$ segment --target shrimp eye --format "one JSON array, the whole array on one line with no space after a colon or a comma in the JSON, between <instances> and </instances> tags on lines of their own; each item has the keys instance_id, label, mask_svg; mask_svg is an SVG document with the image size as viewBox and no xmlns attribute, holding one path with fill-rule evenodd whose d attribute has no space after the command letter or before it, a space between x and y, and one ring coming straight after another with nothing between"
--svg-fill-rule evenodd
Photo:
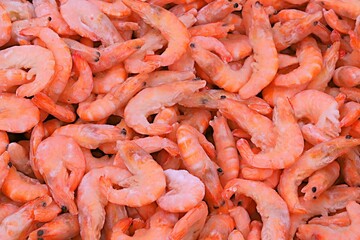
<instances>
[{"instance_id":1,"label":"shrimp eye","mask_svg":"<svg viewBox=\"0 0 360 240\"><path fill-rule=\"evenodd\" d=\"M221 99L226 99L226 96L225 95L221 95L220 98Z\"/></svg>"},{"instance_id":2,"label":"shrimp eye","mask_svg":"<svg viewBox=\"0 0 360 240\"><path fill-rule=\"evenodd\" d=\"M347 139L351 139L352 138L351 135L346 135L345 138Z\"/></svg>"},{"instance_id":3,"label":"shrimp eye","mask_svg":"<svg viewBox=\"0 0 360 240\"><path fill-rule=\"evenodd\" d=\"M316 196L314 196L313 198L315 201L316 197Z\"/></svg>"},{"instance_id":4,"label":"shrimp eye","mask_svg":"<svg viewBox=\"0 0 360 240\"><path fill-rule=\"evenodd\" d=\"M237 4L236 2L233 6L234 8L238 8L239 6L238 2Z\"/></svg>"},{"instance_id":5,"label":"shrimp eye","mask_svg":"<svg viewBox=\"0 0 360 240\"><path fill-rule=\"evenodd\" d=\"M274 15L276 15L280 12L278 10L274 10L273 16Z\"/></svg>"},{"instance_id":6,"label":"shrimp eye","mask_svg":"<svg viewBox=\"0 0 360 240\"><path fill-rule=\"evenodd\" d=\"M313 27L314 26L318 25L318 21L314 21L313 23Z\"/></svg>"},{"instance_id":7,"label":"shrimp eye","mask_svg":"<svg viewBox=\"0 0 360 240\"><path fill-rule=\"evenodd\" d=\"M68 210L66 206L62 206L61 209L62 213L66 213Z\"/></svg>"},{"instance_id":8,"label":"shrimp eye","mask_svg":"<svg viewBox=\"0 0 360 240\"><path fill-rule=\"evenodd\" d=\"M220 207L218 206L214 206L214 209L218 209Z\"/></svg>"},{"instance_id":9,"label":"shrimp eye","mask_svg":"<svg viewBox=\"0 0 360 240\"><path fill-rule=\"evenodd\" d=\"M217 171L218 173L222 173L223 172L222 168L218 168Z\"/></svg>"},{"instance_id":10,"label":"shrimp eye","mask_svg":"<svg viewBox=\"0 0 360 240\"><path fill-rule=\"evenodd\" d=\"M201 101L201 103L205 105L208 101L208 99L202 98Z\"/></svg>"},{"instance_id":11,"label":"shrimp eye","mask_svg":"<svg viewBox=\"0 0 360 240\"><path fill-rule=\"evenodd\" d=\"M38 230L37 232L37 236L42 236L44 233L44 231L42 230Z\"/></svg>"},{"instance_id":12,"label":"shrimp eye","mask_svg":"<svg viewBox=\"0 0 360 240\"><path fill-rule=\"evenodd\" d=\"M195 48L195 43L190 43L190 47L193 48Z\"/></svg>"},{"instance_id":13,"label":"shrimp eye","mask_svg":"<svg viewBox=\"0 0 360 240\"><path fill-rule=\"evenodd\" d=\"M8 162L8 166L11 168L13 166L12 162Z\"/></svg>"},{"instance_id":14,"label":"shrimp eye","mask_svg":"<svg viewBox=\"0 0 360 240\"><path fill-rule=\"evenodd\" d=\"M46 201L45 203L44 201L42 204L42 207L46 207L47 205Z\"/></svg>"},{"instance_id":15,"label":"shrimp eye","mask_svg":"<svg viewBox=\"0 0 360 240\"><path fill-rule=\"evenodd\" d=\"M128 134L127 133L127 130L124 128L121 129L121 134L124 135Z\"/></svg>"},{"instance_id":16,"label":"shrimp eye","mask_svg":"<svg viewBox=\"0 0 360 240\"><path fill-rule=\"evenodd\" d=\"M48 21L51 21L52 19L50 15L48 18Z\"/></svg>"},{"instance_id":17,"label":"shrimp eye","mask_svg":"<svg viewBox=\"0 0 360 240\"><path fill-rule=\"evenodd\" d=\"M312 189L311 189L314 194L317 190L317 188L316 187L312 187Z\"/></svg>"}]
</instances>

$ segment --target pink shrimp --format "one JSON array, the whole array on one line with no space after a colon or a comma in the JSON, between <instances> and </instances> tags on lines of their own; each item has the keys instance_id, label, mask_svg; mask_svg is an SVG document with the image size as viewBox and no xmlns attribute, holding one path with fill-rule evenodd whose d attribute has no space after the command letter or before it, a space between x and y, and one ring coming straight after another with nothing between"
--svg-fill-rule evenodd
<instances>
[{"instance_id":1,"label":"pink shrimp","mask_svg":"<svg viewBox=\"0 0 360 240\"><path fill-rule=\"evenodd\" d=\"M242 206L239 206L229 209L229 215L234 218L236 229L240 231L244 238L245 236L245 239L248 235L250 231L250 217L248 213L245 208L241 207Z\"/></svg>"},{"instance_id":2,"label":"pink shrimp","mask_svg":"<svg viewBox=\"0 0 360 240\"><path fill-rule=\"evenodd\" d=\"M225 38L220 39L220 40L224 45L224 47L228 50L232 57L232 61L237 61L249 56L252 52L252 49L248 36L239 34L227 34L229 35Z\"/></svg>"},{"instance_id":3,"label":"pink shrimp","mask_svg":"<svg viewBox=\"0 0 360 240\"><path fill-rule=\"evenodd\" d=\"M358 67L350 66L343 66L341 67L336 69L334 73L333 80L336 85L340 87L353 87L359 85L360 85L359 77L360 71L360 70Z\"/></svg>"},{"instance_id":4,"label":"pink shrimp","mask_svg":"<svg viewBox=\"0 0 360 240\"><path fill-rule=\"evenodd\" d=\"M227 238L232 230L233 230L235 226L234 221L231 216L230 216L226 214L214 214L216 215L211 215L206 222L204 227L200 233L199 240L214 239L227 239Z\"/></svg>"},{"instance_id":5,"label":"pink shrimp","mask_svg":"<svg viewBox=\"0 0 360 240\"><path fill-rule=\"evenodd\" d=\"M1 188L9 172L10 166L8 165L10 161L10 157L9 153L5 151L0 156L0 186Z\"/></svg>"},{"instance_id":6,"label":"pink shrimp","mask_svg":"<svg viewBox=\"0 0 360 240\"><path fill-rule=\"evenodd\" d=\"M219 21L223 19L229 14L233 11L240 11L242 8L241 3L242 5L242 1L228 2L230 1L222 0L216 0L206 5L205 7L201 8L197 15L197 23L198 25Z\"/></svg>"},{"instance_id":7,"label":"pink shrimp","mask_svg":"<svg viewBox=\"0 0 360 240\"><path fill-rule=\"evenodd\" d=\"M360 116L360 104L355 102L350 101L350 102L345 103L340 109L340 119L341 117L340 126L343 127L348 127L350 126L357 121Z\"/></svg>"},{"instance_id":8,"label":"pink shrimp","mask_svg":"<svg viewBox=\"0 0 360 240\"><path fill-rule=\"evenodd\" d=\"M109 2L98 0L90 0L90 2L91 2L97 6L101 11L110 17L122 18L130 15L131 14L131 10L120 0L116 0L111 2Z\"/></svg>"},{"instance_id":9,"label":"pink shrimp","mask_svg":"<svg viewBox=\"0 0 360 240\"><path fill-rule=\"evenodd\" d=\"M358 1L354 0L341 0L337 1L333 0L316 0L316 2L320 3L327 9L332 9L338 14L342 16L350 18L355 20L358 16L358 14L360 11L360 4Z\"/></svg>"},{"instance_id":10,"label":"pink shrimp","mask_svg":"<svg viewBox=\"0 0 360 240\"><path fill-rule=\"evenodd\" d=\"M12 26L10 18L5 8L1 5L0 6L0 17L1 21L0 30L1 34L0 39L0 46L2 46L6 44L11 38L11 28Z\"/></svg>"},{"instance_id":11,"label":"pink shrimp","mask_svg":"<svg viewBox=\"0 0 360 240\"><path fill-rule=\"evenodd\" d=\"M103 72L100 72L96 74L93 78L93 86L92 93L99 94L105 94L111 91L111 89L117 85L118 84L122 83L126 80L127 76L127 73L124 68L123 64L119 64Z\"/></svg>"}]
</instances>

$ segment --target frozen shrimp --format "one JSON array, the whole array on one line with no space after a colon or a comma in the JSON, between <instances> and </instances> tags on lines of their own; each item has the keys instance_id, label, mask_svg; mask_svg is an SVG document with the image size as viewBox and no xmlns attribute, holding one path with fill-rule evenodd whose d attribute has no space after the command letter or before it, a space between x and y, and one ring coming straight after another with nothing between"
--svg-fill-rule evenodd
<instances>
[{"instance_id":1,"label":"frozen shrimp","mask_svg":"<svg viewBox=\"0 0 360 240\"><path fill-rule=\"evenodd\" d=\"M210 239L214 238L223 239L227 239L227 238L232 230L233 230L235 226L234 221L231 216L230 216L226 214L216 214L218 215L214 215L210 216L200 234L199 239L203 240L204 239Z\"/></svg>"}]
</instances>

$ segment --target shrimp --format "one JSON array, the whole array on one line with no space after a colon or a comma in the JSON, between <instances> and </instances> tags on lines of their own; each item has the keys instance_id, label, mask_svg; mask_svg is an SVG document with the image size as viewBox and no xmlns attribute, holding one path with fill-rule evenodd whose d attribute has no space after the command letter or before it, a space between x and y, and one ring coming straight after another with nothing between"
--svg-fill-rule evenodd
<instances>
[{"instance_id":1,"label":"shrimp","mask_svg":"<svg viewBox=\"0 0 360 240\"><path fill-rule=\"evenodd\" d=\"M214 132L213 136L216 148L217 154L217 158L216 162L223 171L223 174L219 176L222 187L230 180L235 178L239 175L240 163L234 139L231 131L225 118L219 114L209 123L213 128Z\"/></svg>"},{"instance_id":2,"label":"shrimp","mask_svg":"<svg viewBox=\"0 0 360 240\"><path fill-rule=\"evenodd\" d=\"M322 4L324 8L329 10L332 9L338 14L344 17L350 18L355 20L358 16L360 11L360 4L358 1L354 0L341 0L337 1L333 0L318 0L314 1Z\"/></svg>"},{"instance_id":3,"label":"shrimp","mask_svg":"<svg viewBox=\"0 0 360 240\"><path fill-rule=\"evenodd\" d=\"M8 149L9 141L9 139L7 133L4 131L0 131L0 155Z\"/></svg>"},{"instance_id":4,"label":"shrimp","mask_svg":"<svg viewBox=\"0 0 360 240\"><path fill-rule=\"evenodd\" d=\"M260 240L263 238L261 237L263 224L260 222L256 220L255 220L251 222L250 227L250 231L247 240Z\"/></svg>"},{"instance_id":5,"label":"shrimp","mask_svg":"<svg viewBox=\"0 0 360 240\"><path fill-rule=\"evenodd\" d=\"M312 89L321 91L325 91L325 89L330 81L333 77L335 69L336 63L338 61L339 57L340 42L336 41L326 50L323 56L322 70L317 74L319 75L314 76L307 86L306 88L308 89Z\"/></svg>"},{"instance_id":6,"label":"shrimp","mask_svg":"<svg viewBox=\"0 0 360 240\"><path fill-rule=\"evenodd\" d=\"M298 46L296 54L299 61L299 67L289 73L285 74L279 74L274 80L274 85L279 86L291 87L306 84L311 81L314 76L315 76L321 71L323 59L322 58L321 52L317 45L316 40L310 37L307 37L301 41Z\"/></svg>"},{"instance_id":7,"label":"shrimp","mask_svg":"<svg viewBox=\"0 0 360 240\"><path fill-rule=\"evenodd\" d=\"M1 202L0 205L0 223L8 216L12 214L17 211L19 207L17 205L10 203Z\"/></svg>"},{"instance_id":8,"label":"shrimp","mask_svg":"<svg viewBox=\"0 0 360 240\"><path fill-rule=\"evenodd\" d=\"M165 175L161 167L153 159L150 154L146 153L143 149L133 142L128 140L124 141L118 141L117 146L119 150L118 153L126 167L126 168L134 175L116 184L124 188L119 190L113 188L112 185L108 186L108 200L113 203L130 206L131 207L138 207L146 205L158 199L165 191L166 184ZM113 165L118 165L115 161Z\"/></svg>"},{"instance_id":9,"label":"shrimp","mask_svg":"<svg viewBox=\"0 0 360 240\"><path fill-rule=\"evenodd\" d=\"M303 151L304 145L303 137L294 115L291 105L288 99L278 98L275 106L273 115L274 129L273 128L274 133L277 137L274 146L268 148L257 154L253 154L250 147L246 142L246 140L240 139L237 143L238 150L243 158L249 165L260 168L280 169L288 167L294 163Z\"/></svg>"},{"instance_id":10,"label":"shrimp","mask_svg":"<svg viewBox=\"0 0 360 240\"><path fill-rule=\"evenodd\" d=\"M203 183L196 177L192 175L186 170L177 170L169 169L164 171L166 179L167 185L167 192L162 196L156 200L157 204L164 210L170 212L186 212L193 208L200 203L203 198L205 194L205 188Z\"/></svg>"},{"instance_id":11,"label":"shrimp","mask_svg":"<svg viewBox=\"0 0 360 240\"><path fill-rule=\"evenodd\" d=\"M305 194L304 197L304 201L311 199L316 198L334 184L337 179L339 176L340 167L338 163L334 161L323 168L317 171L312 175L309 177L307 185L301 189L301 192Z\"/></svg>"},{"instance_id":12,"label":"shrimp","mask_svg":"<svg viewBox=\"0 0 360 240\"><path fill-rule=\"evenodd\" d=\"M224 198L228 199L235 193L244 195L252 198L256 203L256 208L262 218L263 226L261 232L261 239L265 240L268 239L288 239L288 237L290 226L290 221L289 212L285 202L278 194L277 192L269 187L265 184L260 182L248 180L238 179L233 179L228 182L224 188L223 194Z\"/></svg>"},{"instance_id":13,"label":"shrimp","mask_svg":"<svg viewBox=\"0 0 360 240\"><path fill-rule=\"evenodd\" d=\"M232 11L240 11L243 7L239 4L242 4L242 1L228 2L230 1L222 0L216 0L206 5L205 7L201 8L196 17L197 19L197 24L199 25L214 22L219 21L223 19L229 15Z\"/></svg>"},{"instance_id":14,"label":"shrimp","mask_svg":"<svg viewBox=\"0 0 360 240\"><path fill-rule=\"evenodd\" d=\"M350 126L357 121L360 115L360 104L355 102L353 102L351 101L344 104L340 109L340 119L341 117L340 126L343 127L348 127Z\"/></svg>"},{"instance_id":15,"label":"shrimp","mask_svg":"<svg viewBox=\"0 0 360 240\"><path fill-rule=\"evenodd\" d=\"M6 151L0 155L0 186L1 188L9 172L10 167L9 164L9 162L11 166L10 160L10 156L8 152Z\"/></svg>"},{"instance_id":16,"label":"shrimp","mask_svg":"<svg viewBox=\"0 0 360 240\"><path fill-rule=\"evenodd\" d=\"M270 23L267 15L264 9L260 3L256 1L256 3L252 5L251 12L251 22L249 30L249 40L254 52L254 58L255 62L253 65L253 72L250 78L246 84L240 88L239 93L240 97L244 99L254 96L257 94L272 81L275 76L279 66L278 59L278 55L276 50Z\"/></svg>"},{"instance_id":17,"label":"shrimp","mask_svg":"<svg viewBox=\"0 0 360 240\"><path fill-rule=\"evenodd\" d=\"M104 179L109 179L113 182L117 183L122 181L132 175L128 171L112 166L108 166L101 168L92 170L86 174L82 178L78 188L77 197L77 204L79 211L79 216L78 216L80 228L80 232L82 239L100 239L101 229L103 228L105 220L105 206L108 204L107 189L102 183Z\"/></svg>"},{"instance_id":18,"label":"shrimp","mask_svg":"<svg viewBox=\"0 0 360 240\"><path fill-rule=\"evenodd\" d=\"M196 128L199 132L204 133L206 129L207 129L209 125L209 121L211 120L211 114L208 110L202 109L193 109L185 111L183 116L180 116L180 124L187 124Z\"/></svg>"},{"instance_id":19,"label":"shrimp","mask_svg":"<svg viewBox=\"0 0 360 240\"><path fill-rule=\"evenodd\" d=\"M68 124L57 129L51 136L65 136L73 138L80 146L86 148L93 149L97 148L101 144L109 142L113 142L124 139L124 135L122 134L120 129L114 126L103 124Z\"/></svg>"},{"instance_id":20,"label":"shrimp","mask_svg":"<svg viewBox=\"0 0 360 240\"><path fill-rule=\"evenodd\" d=\"M229 240L245 240L244 236L242 235L240 231L236 230L234 230L229 234L228 239Z\"/></svg>"},{"instance_id":21,"label":"shrimp","mask_svg":"<svg viewBox=\"0 0 360 240\"><path fill-rule=\"evenodd\" d=\"M40 113L37 107L28 99L20 98L14 94L8 93L1 93L0 96L0 130L9 132L18 133L26 132L35 126L39 122L40 118Z\"/></svg>"},{"instance_id":22,"label":"shrimp","mask_svg":"<svg viewBox=\"0 0 360 240\"><path fill-rule=\"evenodd\" d=\"M214 151L214 146L206 140L205 136L189 125L180 125L177 131L177 140L184 166L191 174L199 178L204 183L205 187L205 198L210 207L216 209L222 208L220 210L227 207L225 202L221 195L222 189L223 191L218 175L218 171L222 171L222 169L217 167L217 166L211 159L211 154L209 158L208 153ZM192 145L192 148L187 147Z\"/></svg>"},{"instance_id":23,"label":"shrimp","mask_svg":"<svg viewBox=\"0 0 360 240\"><path fill-rule=\"evenodd\" d=\"M112 114L118 109L125 106L129 100L133 98L135 94L139 92L143 88L146 83L146 79L148 78L148 74L139 74L138 76L132 77L127 78L123 83L120 83L114 86L103 98L90 102L85 101L80 103L77 112L81 119L88 121L98 121L108 117Z\"/></svg>"},{"instance_id":24,"label":"shrimp","mask_svg":"<svg viewBox=\"0 0 360 240\"><path fill-rule=\"evenodd\" d=\"M41 184L38 180L28 177L20 172L17 171L15 167L11 167L6 177L2 186L2 193L14 201L24 203L49 194L47 186L45 184ZM16 186L16 188L13 187Z\"/></svg>"},{"instance_id":25,"label":"shrimp","mask_svg":"<svg viewBox=\"0 0 360 240\"><path fill-rule=\"evenodd\" d=\"M33 0L33 5L35 9L35 12L37 17L41 17L50 16L51 18L51 22L50 20L49 27L51 28L56 32L61 35L75 35L76 33L77 32L73 31L65 21L61 15L58 8L57 3L55 0Z\"/></svg>"},{"instance_id":26,"label":"shrimp","mask_svg":"<svg viewBox=\"0 0 360 240\"><path fill-rule=\"evenodd\" d=\"M17 86L28 83L33 79L27 79L27 72L23 70L14 68L12 69L6 69L0 70L0 92L8 92L15 86Z\"/></svg>"},{"instance_id":27,"label":"shrimp","mask_svg":"<svg viewBox=\"0 0 360 240\"><path fill-rule=\"evenodd\" d=\"M33 231L29 234L29 240L38 240L39 238L48 239L58 240L65 239L69 239L74 237L78 235L80 231L80 228L77 216L75 216L69 213L65 213L58 216L52 220L52 221L45 224L41 227Z\"/></svg>"},{"instance_id":28,"label":"shrimp","mask_svg":"<svg viewBox=\"0 0 360 240\"><path fill-rule=\"evenodd\" d=\"M227 34L229 35L225 38L219 39L223 44L226 49L228 50L231 55L233 61L237 61L249 56L252 53L252 49L248 36L239 34Z\"/></svg>"},{"instance_id":29,"label":"shrimp","mask_svg":"<svg viewBox=\"0 0 360 240\"><path fill-rule=\"evenodd\" d=\"M192 37L197 36L209 37L220 38L225 38L229 32L233 31L235 28L234 24L228 24L221 21L217 22L200 25L194 26L188 29L189 32Z\"/></svg>"},{"instance_id":30,"label":"shrimp","mask_svg":"<svg viewBox=\"0 0 360 240\"><path fill-rule=\"evenodd\" d=\"M109 18L105 14L101 12L99 8L90 1L82 0L62 0L61 2L60 11L62 16L71 29L78 33L81 37L86 37L94 41L101 41L104 47L110 46L115 43L122 42L123 40L121 36L114 26Z\"/></svg>"},{"instance_id":31,"label":"shrimp","mask_svg":"<svg viewBox=\"0 0 360 240\"><path fill-rule=\"evenodd\" d=\"M67 44L70 49L71 53L80 55L83 58L89 63L94 63L99 61L100 59L100 51L94 48L90 47L89 47L79 42L72 39L66 38L62 38L65 43Z\"/></svg>"},{"instance_id":32,"label":"shrimp","mask_svg":"<svg viewBox=\"0 0 360 240\"><path fill-rule=\"evenodd\" d=\"M150 124L146 118L150 115L159 112L162 107L168 107L174 105L183 99L188 95L196 91L205 86L206 81L180 81L151 88L147 88L141 91L128 102L124 112L126 124L137 132L142 134L155 135L159 135L168 133L172 130L172 126L167 124L154 123ZM145 98L147 102L143 102ZM152 96L158 96L156 98Z\"/></svg>"},{"instance_id":33,"label":"shrimp","mask_svg":"<svg viewBox=\"0 0 360 240\"><path fill-rule=\"evenodd\" d=\"M240 233L241 231L242 236L246 238L248 235L250 231L250 222L251 220L249 215L245 208L241 207L242 206L239 206L229 209L229 215L234 219L236 228Z\"/></svg>"},{"instance_id":34,"label":"shrimp","mask_svg":"<svg viewBox=\"0 0 360 240\"><path fill-rule=\"evenodd\" d=\"M110 239L114 229L115 229L114 226L120 221L128 217L127 211L125 206L115 204L111 203L108 203L105 208L106 215L105 216L105 221L103 231L104 236L105 234L105 239Z\"/></svg>"},{"instance_id":35,"label":"shrimp","mask_svg":"<svg viewBox=\"0 0 360 240\"><path fill-rule=\"evenodd\" d=\"M155 87L164 84L171 83L176 81L180 81L189 80L195 79L195 75L193 72L189 71L156 71L149 73L149 76L146 82L147 86L150 87Z\"/></svg>"},{"instance_id":36,"label":"shrimp","mask_svg":"<svg viewBox=\"0 0 360 240\"><path fill-rule=\"evenodd\" d=\"M34 175L33 171L30 164L29 157L29 142L27 141L25 146L15 142L13 142L8 145L7 146L7 150L10 156L11 162L16 169L25 174L28 176L33 177Z\"/></svg>"},{"instance_id":37,"label":"shrimp","mask_svg":"<svg viewBox=\"0 0 360 240\"><path fill-rule=\"evenodd\" d=\"M206 203L202 201L195 207L187 212L175 225L169 237L169 240L185 239L194 240L198 238L205 224L208 213L208 211Z\"/></svg>"},{"instance_id":38,"label":"shrimp","mask_svg":"<svg viewBox=\"0 0 360 240\"><path fill-rule=\"evenodd\" d=\"M359 216L360 210L360 206L355 201L351 201L346 205L346 209L351 223L348 227L325 226L315 224L311 224L301 225L296 236L300 239L321 238L326 239L330 239L334 238L339 239L357 239L360 234L360 230L358 229L358 225L360 222Z\"/></svg>"},{"instance_id":39,"label":"shrimp","mask_svg":"<svg viewBox=\"0 0 360 240\"><path fill-rule=\"evenodd\" d=\"M78 210L74 201L74 191L78 186L85 171L85 160L82 152L78 144L71 138L63 136L52 136L42 141L37 148L35 156L37 168L44 179L50 190L55 201L64 209L69 209L71 214L77 214ZM51 147L56 145L59 146L55 149ZM49 148L54 150L49 151Z\"/></svg>"},{"instance_id":40,"label":"shrimp","mask_svg":"<svg viewBox=\"0 0 360 240\"><path fill-rule=\"evenodd\" d=\"M111 2L107 2L99 0L90 0L90 2L97 6L101 11L110 17L122 18L130 15L131 14L131 10L120 0L116 0Z\"/></svg>"},{"instance_id":41,"label":"shrimp","mask_svg":"<svg viewBox=\"0 0 360 240\"><path fill-rule=\"evenodd\" d=\"M347 212L343 212L330 216L324 216L316 218L311 219L308 223L311 224L317 224L325 226L330 226L334 224L334 225L341 226L349 226L351 223Z\"/></svg>"},{"instance_id":42,"label":"shrimp","mask_svg":"<svg viewBox=\"0 0 360 240\"><path fill-rule=\"evenodd\" d=\"M2 46L9 42L11 38L11 26L12 28L11 20L5 8L0 4L0 17L1 21L0 30L1 33L0 38L0 46Z\"/></svg>"},{"instance_id":43,"label":"shrimp","mask_svg":"<svg viewBox=\"0 0 360 240\"><path fill-rule=\"evenodd\" d=\"M116 86L116 85L124 82L127 78L127 73L124 68L123 64L119 64L103 72L100 72L96 74L93 78L93 86L92 93L99 94L105 94L111 91L112 88Z\"/></svg>"},{"instance_id":44,"label":"shrimp","mask_svg":"<svg viewBox=\"0 0 360 240\"><path fill-rule=\"evenodd\" d=\"M310 176L316 171L324 167L335 160L338 157L344 154L351 147L356 146L360 144L360 139L348 139L345 137L340 137L321 143L308 150L291 166L283 171L280 180L278 187L278 191L287 204L290 212L295 213L303 213L307 211L300 203L297 191L298 187L304 179Z\"/></svg>"},{"instance_id":45,"label":"shrimp","mask_svg":"<svg viewBox=\"0 0 360 240\"><path fill-rule=\"evenodd\" d=\"M154 63L158 66L166 66L170 65L180 58L185 52L188 45L190 41L190 37L189 33L184 25L174 14L163 8L158 6L149 4L145 2L127 0L123 0L123 3L128 6L131 10L139 15L146 23L159 30L163 36L168 42L168 45L165 51L160 55L148 55L145 57L145 61ZM169 22L173 23L170 29L167 24L165 24Z\"/></svg>"},{"instance_id":46,"label":"shrimp","mask_svg":"<svg viewBox=\"0 0 360 240\"><path fill-rule=\"evenodd\" d=\"M31 3L31 2L19 0L7 1L9 0L0 0L0 3L5 9L8 13L11 20L12 21L22 20L34 18L35 16L34 7Z\"/></svg>"},{"instance_id":47,"label":"shrimp","mask_svg":"<svg viewBox=\"0 0 360 240\"><path fill-rule=\"evenodd\" d=\"M343 66L341 67L336 69L334 73L333 80L336 85L340 87L348 87L350 88L355 86L360 85L359 77L360 75L360 70L358 67L350 66Z\"/></svg>"},{"instance_id":48,"label":"shrimp","mask_svg":"<svg viewBox=\"0 0 360 240\"><path fill-rule=\"evenodd\" d=\"M335 30L341 33L346 34L354 28L354 22L351 22L344 19L345 20L340 20L333 9L329 9L329 11L326 11L324 8L323 13L324 17L328 25Z\"/></svg>"},{"instance_id":49,"label":"shrimp","mask_svg":"<svg viewBox=\"0 0 360 240\"><path fill-rule=\"evenodd\" d=\"M206 222L204 227L200 233L199 240L210 239L227 239L231 231L234 229L235 225L234 221L231 216L230 216L226 214L217 214L209 217L209 218Z\"/></svg>"},{"instance_id":50,"label":"shrimp","mask_svg":"<svg viewBox=\"0 0 360 240\"><path fill-rule=\"evenodd\" d=\"M306 125L312 126L316 129L328 136L333 138L338 136L340 131L340 125L339 118L340 116L338 108L338 104L334 98L327 94L316 90L305 90L295 95L295 96L290 99L291 104L293 108L296 119L308 119L311 121ZM320 104L311 104L315 101Z\"/></svg>"},{"instance_id":51,"label":"shrimp","mask_svg":"<svg viewBox=\"0 0 360 240\"><path fill-rule=\"evenodd\" d=\"M37 46L14 46L0 51L0 69L15 68L28 68L32 69L28 72L27 77L31 79L31 77L35 74L36 76L34 81L30 83L25 84L21 86L16 90L16 94L21 97L30 97L44 89L50 82L52 78L54 73L55 62L52 52L44 48Z\"/></svg>"}]
</instances>

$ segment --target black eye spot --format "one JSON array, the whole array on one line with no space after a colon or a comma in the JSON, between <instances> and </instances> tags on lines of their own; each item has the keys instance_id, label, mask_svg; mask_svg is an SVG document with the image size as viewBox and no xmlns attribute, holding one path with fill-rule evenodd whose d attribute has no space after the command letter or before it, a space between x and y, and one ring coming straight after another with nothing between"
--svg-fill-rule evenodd
<instances>
[{"instance_id":1,"label":"black eye spot","mask_svg":"<svg viewBox=\"0 0 360 240\"><path fill-rule=\"evenodd\" d=\"M312 189L311 189L314 194L317 190L317 188L316 187L312 187Z\"/></svg>"},{"instance_id":2,"label":"black eye spot","mask_svg":"<svg viewBox=\"0 0 360 240\"><path fill-rule=\"evenodd\" d=\"M220 207L218 206L214 206L214 209L218 209Z\"/></svg>"},{"instance_id":3,"label":"black eye spot","mask_svg":"<svg viewBox=\"0 0 360 240\"><path fill-rule=\"evenodd\" d=\"M195 48L195 43L190 43L190 47L193 48Z\"/></svg>"},{"instance_id":4,"label":"black eye spot","mask_svg":"<svg viewBox=\"0 0 360 240\"><path fill-rule=\"evenodd\" d=\"M234 8L238 8L239 6L238 2L237 4L236 2L233 6Z\"/></svg>"},{"instance_id":5,"label":"black eye spot","mask_svg":"<svg viewBox=\"0 0 360 240\"><path fill-rule=\"evenodd\" d=\"M49 21L53 20L52 19L49 15L48 20Z\"/></svg>"},{"instance_id":6,"label":"black eye spot","mask_svg":"<svg viewBox=\"0 0 360 240\"><path fill-rule=\"evenodd\" d=\"M44 201L42 204L43 207L46 207L47 205L46 201L45 203Z\"/></svg>"},{"instance_id":7,"label":"black eye spot","mask_svg":"<svg viewBox=\"0 0 360 240\"><path fill-rule=\"evenodd\" d=\"M221 99L226 99L226 96L225 95L221 95L220 98Z\"/></svg>"},{"instance_id":8,"label":"black eye spot","mask_svg":"<svg viewBox=\"0 0 360 240\"><path fill-rule=\"evenodd\" d=\"M124 128L121 129L121 134L124 135L128 134L127 133L127 130Z\"/></svg>"},{"instance_id":9,"label":"black eye spot","mask_svg":"<svg viewBox=\"0 0 360 240\"><path fill-rule=\"evenodd\" d=\"M317 199L315 195L313 198L315 201Z\"/></svg>"},{"instance_id":10,"label":"black eye spot","mask_svg":"<svg viewBox=\"0 0 360 240\"><path fill-rule=\"evenodd\" d=\"M207 102L208 104L208 99L203 98L202 97L201 102L204 106Z\"/></svg>"},{"instance_id":11,"label":"black eye spot","mask_svg":"<svg viewBox=\"0 0 360 240\"><path fill-rule=\"evenodd\" d=\"M313 27L314 26L318 25L318 21L314 21L313 23Z\"/></svg>"},{"instance_id":12,"label":"black eye spot","mask_svg":"<svg viewBox=\"0 0 360 240\"><path fill-rule=\"evenodd\" d=\"M223 172L222 168L218 168L217 171L218 173L222 173Z\"/></svg>"},{"instance_id":13,"label":"black eye spot","mask_svg":"<svg viewBox=\"0 0 360 240\"><path fill-rule=\"evenodd\" d=\"M346 135L345 138L347 139L351 139L352 138L351 135Z\"/></svg>"},{"instance_id":14,"label":"black eye spot","mask_svg":"<svg viewBox=\"0 0 360 240\"><path fill-rule=\"evenodd\" d=\"M8 162L8 166L11 168L13 166L12 162Z\"/></svg>"},{"instance_id":15,"label":"black eye spot","mask_svg":"<svg viewBox=\"0 0 360 240\"><path fill-rule=\"evenodd\" d=\"M44 231L42 230L38 230L37 233L38 236L42 236L44 233Z\"/></svg>"},{"instance_id":16,"label":"black eye spot","mask_svg":"<svg viewBox=\"0 0 360 240\"><path fill-rule=\"evenodd\" d=\"M61 208L61 212L64 213L66 213L68 210L66 206L62 206Z\"/></svg>"}]
</instances>

